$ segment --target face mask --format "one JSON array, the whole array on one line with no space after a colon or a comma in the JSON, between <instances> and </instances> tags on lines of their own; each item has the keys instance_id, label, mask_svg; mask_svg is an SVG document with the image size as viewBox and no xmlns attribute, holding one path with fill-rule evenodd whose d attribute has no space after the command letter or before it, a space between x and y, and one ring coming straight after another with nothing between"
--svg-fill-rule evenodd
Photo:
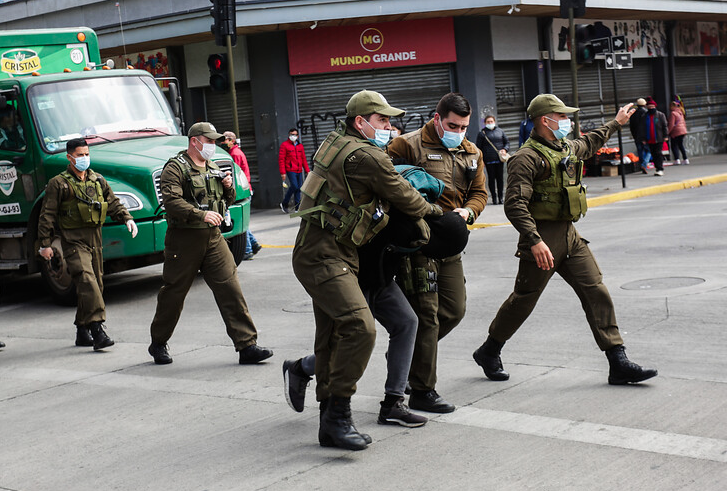
<instances>
[{"instance_id":1,"label":"face mask","mask_svg":"<svg viewBox=\"0 0 727 491\"><path fill-rule=\"evenodd\" d=\"M486 124L485 127L489 130L494 130L494 129L496 126L496 124Z\"/></svg>"},{"instance_id":2,"label":"face mask","mask_svg":"<svg viewBox=\"0 0 727 491\"><path fill-rule=\"evenodd\" d=\"M90 156L80 156L74 158L74 167L80 172L82 172L86 170L90 167Z\"/></svg>"},{"instance_id":3,"label":"face mask","mask_svg":"<svg viewBox=\"0 0 727 491\"><path fill-rule=\"evenodd\" d=\"M443 144L447 148L455 148L460 146L464 139L466 133L462 132L463 133L452 132L444 130L443 126L440 119L440 126L443 132L443 136L440 138Z\"/></svg>"},{"instance_id":4,"label":"face mask","mask_svg":"<svg viewBox=\"0 0 727 491\"><path fill-rule=\"evenodd\" d=\"M647 109L648 113L653 114L656 112L656 108L649 108Z\"/></svg>"},{"instance_id":5,"label":"face mask","mask_svg":"<svg viewBox=\"0 0 727 491\"><path fill-rule=\"evenodd\" d=\"M297 135L290 135L289 138L291 142L295 143L297 141L298 137Z\"/></svg>"},{"instance_id":6,"label":"face mask","mask_svg":"<svg viewBox=\"0 0 727 491\"><path fill-rule=\"evenodd\" d=\"M215 154L216 146L210 143L202 143L202 148L200 151L195 145L195 149L197 149L201 157L205 160L209 160Z\"/></svg>"},{"instance_id":7,"label":"face mask","mask_svg":"<svg viewBox=\"0 0 727 491\"><path fill-rule=\"evenodd\" d=\"M570 133L571 129L571 123L570 119L561 120L557 121L547 117L545 118L557 123L559 127L558 130L551 130L557 140L559 140L565 137Z\"/></svg>"},{"instance_id":8,"label":"face mask","mask_svg":"<svg viewBox=\"0 0 727 491\"><path fill-rule=\"evenodd\" d=\"M373 139L367 137L368 140L375 145L380 148L384 148L389 142L391 138L391 130L385 130L375 129L369 122L364 119L364 120L375 132L375 138Z\"/></svg>"}]
</instances>

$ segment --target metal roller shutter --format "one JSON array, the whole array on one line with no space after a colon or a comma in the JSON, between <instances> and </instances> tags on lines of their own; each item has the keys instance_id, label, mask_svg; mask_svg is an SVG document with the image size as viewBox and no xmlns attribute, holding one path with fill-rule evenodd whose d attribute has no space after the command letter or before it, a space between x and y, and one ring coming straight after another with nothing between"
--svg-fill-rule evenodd
<instances>
[{"instance_id":1,"label":"metal roller shutter","mask_svg":"<svg viewBox=\"0 0 727 491\"><path fill-rule=\"evenodd\" d=\"M675 58L675 73L677 92L682 99L687 112L687 123L690 132L701 129L705 129L716 125L723 126L727 121L727 64L723 58L693 57L691 58Z\"/></svg>"},{"instance_id":2,"label":"metal roller shutter","mask_svg":"<svg viewBox=\"0 0 727 491\"><path fill-rule=\"evenodd\" d=\"M727 60L724 56L719 58L708 58L708 70L710 94L710 126L716 126L723 127L727 126Z\"/></svg>"},{"instance_id":3,"label":"metal roller shutter","mask_svg":"<svg viewBox=\"0 0 727 491\"><path fill-rule=\"evenodd\" d=\"M497 104L497 124L503 130L510 141L511 150L514 151L517 147L520 123L526 116L526 103L524 99L524 89L522 77L522 64L517 62L495 62L494 67L494 74ZM481 117L478 123L481 127L485 115L480 115Z\"/></svg>"},{"instance_id":4,"label":"metal roller shutter","mask_svg":"<svg viewBox=\"0 0 727 491\"><path fill-rule=\"evenodd\" d=\"M252 183L257 183L259 179L253 116L250 82L237 82L236 89L238 120L239 127L241 135L237 135L241 142L240 146L247 159L250 170ZM230 100L230 94L226 92L215 92L206 87L205 92L206 113L208 121L214 125L220 133L227 131L234 131Z\"/></svg>"},{"instance_id":5,"label":"metal roller shutter","mask_svg":"<svg viewBox=\"0 0 727 491\"><path fill-rule=\"evenodd\" d=\"M312 155L328 133L334 129L336 120L345 119L345 105L354 93L364 89L381 92L391 105L406 110L407 114L399 121L404 125L405 131L412 131L421 127L433 115L437 103L443 95L451 91L452 84L450 64L437 65L313 75L300 76L295 79L299 120L297 124L308 155Z\"/></svg>"}]
</instances>

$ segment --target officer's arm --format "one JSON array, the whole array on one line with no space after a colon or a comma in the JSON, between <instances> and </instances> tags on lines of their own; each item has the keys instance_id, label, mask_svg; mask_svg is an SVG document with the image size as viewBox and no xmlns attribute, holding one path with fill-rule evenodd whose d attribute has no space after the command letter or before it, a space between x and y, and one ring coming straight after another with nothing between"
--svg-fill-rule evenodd
<instances>
[{"instance_id":1,"label":"officer's arm","mask_svg":"<svg viewBox=\"0 0 727 491\"><path fill-rule=\"evenodd\" d=\"M570 141L569 144L575 155L579 158L584 160L589 158L595 154L621 126L615 119L610 121L603 126L595 130L589 132L580 138Z\"/></svg>"},{"instance_id":2,"label":"officer's arm","mask_svg":"<svg viewBox=\"0 0 727 491\"><path fill-rule=\"evenodd\" d=\"M98 178L105 199L108 204L107 214L114 220L121 223L125 223L129 220L132 220L132 216L115 195L105 178L98 176Z\"/></svg>"},{"instance_id":3,"label":"officer's arm","mask_svg":"<svg viewBox=\"0 0 727 491\"><path fill-rule=\"evenodd\" d=\"M485 181L484 163L482 153L478 151L477 172L467 192L464 202L463 207L471 212L467 223L472 224L482 212L487 204L488 194L486 190Z\"/></svg>"},{"instance_id":4,"label":"officer's arm","mask_svg":"<svg viewBox=\"0 0 727 491\"><path fill-rule=\"evenodd\" d=\"M398 137L391 141L386 150L389 155L393 159L402 158L412 165L418 165L415 161L413 150L404 138Z\"/></svg>"},{"instance_id":5,"label":"officer's arm","mask_svg":"<svg viewBox=\"0 0 727 491\"><path fill-rule=\"evenodd\" d=\"M228 188L224 188L223 198L228 207L232 205L234 203L236 196L236 189L233 182L233 185Z\"/></svg>"},{"instance_id":6,"label":"officer's arm","mask_svg":"<svg viewBox=\"0 0 727 491\"><path fill-rule=\"evenodd\" d=\"M514 227L527 241L531 247L542 241L537 229L535 221L530 213L528 206L533 194L533 184L540 159L535 155L530 155L521 149L508 163L508 173L506 195L504 210L507 217Z\"/></svg>"},{"instance_id":7,"label":"officer's arm","mask_svg":"<svg viewBox=\"0 0 727 491\"><path fill-rule=\"evenodd\" d=\"M173 162L169 162L165 166L162 172L160 186L161 186L162 200L167 214L171 217L188 222L204 222L205 212L188 203L183 197L183 187L184 177L182 172L178 165Z\"/></svg>"},{"instance_id":8,"label":"officer's arm","mask_svg":"<svg viewBox=\"0 0 727 491\"><path fill-rule=\"evenodd\" d=\"M52 237L54 233L54 229L58 219L58 214L60 206L60 188L57 180L51 179L47 186L39 218L38 227L38 238L41 247L50 247Z\"/></svg>"},{"instance_id":9,"label":"officer's arm","mask_svg":"<svg viewBox=\"0 0 727 491\"><path fill-rule=\"evenodd\" d=\"M414 187L395 170L391 161L382 154L381 158L375 158L367 154L357 168L365 172L357 172L364 183L367 181L374 194L385 200L405 214L413 218L421 218L435 212L432 204L428 203Z\"/></svg>"}]
</instances>

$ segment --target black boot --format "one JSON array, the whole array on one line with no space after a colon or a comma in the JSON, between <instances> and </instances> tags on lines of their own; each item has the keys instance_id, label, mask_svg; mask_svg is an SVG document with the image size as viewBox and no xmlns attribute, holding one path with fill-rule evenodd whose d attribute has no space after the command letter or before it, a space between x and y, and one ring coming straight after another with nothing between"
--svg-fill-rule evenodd
<instances>
[{"instance_id":1,"label":"black boot","mask_svg":"<svg viewBox=\"0 0 727 491\"><path fill-rule=\"evenodd\" d=\"M172 358L168 352L168 346L165 344L160 344L152 342L148 348L148 352L154 359L155 364L163 365L164 364L169 364L173 362Z\"/></svg>"},{"instance_id":2,"label":"black boot","mask_svg":"<svg viewBox=\"0 0 727 491\"><path fill-rule=\"evenodd\" d=\"M321 418L319 436L319 441L322 446L331 446L328 444L338 447L351 450L361 450L367 448L367 442L359 432L353 427L350 406L350 398L331 396L327 403L327 407Z\"/></svg>"},{"instance_id":3,"label":"black boot","mask_svg":"<svg viewBox=\"0 0 727 491\"><path fill-rule=\"evenodd\" d=\"M4 348L6 346L4 342L0 341L0 348Z\"/></svg>"},{"instance_id":4,"label":"black boot","mask_svg":"<svg viewBox=\"0 0 727 491\"><path fill-rule=\"evenodd\" d=\"M609 385L624 385L630 383L635 383L643 381L653 377L658 373L656 369L645 369L629 360L625 353L625 347L622 345L618 345L605 351L610 367L608 381Z\"/></svg>"},{"instance_id":5,"label":"black boot","mask_svg":"<svg viewBox=\"0 0 727 491\"><path fill-rule=\"evenodd\" d=\"M332 447L336 446L331 437L326 434L319 429L319 442L321 446L328 447ZM320 409L319 422L323 420L322 419L327 407L329 399L325 399L319 404ZM367 445L372 444L372 439L369 435L364 433L360 433ZM353 428L353 422L351 417L350 423ZM359 431L354 428L354 431Z\"/></svg>"},{"instance_id":6,"label":"black boot","mask_svg":"<svg viewBox=\"0 0 727 491\"><path fill-rule=\"evenodd\" d=\"M90 332L93 339L93 347L94 351L102 350L103 349L114 345L114 341L107 335L103 328L103 324L100 322L92 322L89 326Z\"/></svg>"},{"instance_id":7,"label":"black boot","mask_svg":"<svg viewBox=\"0 0 727 491\"><path fill-rule=\"evenodd\" d=\"M477 364L482 367L485 374L490 380L497 381L505 381L509 379L509 373L504 371L500 356L501 349L505 344L496 340L489 335L484 344L473 353L473 357Z\"/></svg>"},{"instance_id":8,"label":"black boot","mask_svg":"<svg viewBox=\"0 0 727 491\"><path fill-rule=\"evenodd\" d=\"M94 345L94 341L92 336L90 330L89 326L78 326L76 336L75 345L81 347L89 347Z\"/></svg>"}]
</instances>

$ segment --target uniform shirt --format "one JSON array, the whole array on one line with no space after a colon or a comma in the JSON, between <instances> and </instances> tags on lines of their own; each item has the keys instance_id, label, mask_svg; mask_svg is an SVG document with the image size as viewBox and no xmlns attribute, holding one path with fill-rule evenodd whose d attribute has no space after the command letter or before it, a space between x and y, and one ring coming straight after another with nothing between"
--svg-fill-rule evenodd
<instances>
[{"instance_id":1,"label":"uniform shirt","mask_svg":"<svg viewBox=\"0 0 727 491\"><path fill-rule=\"evenodd\" d=\"M50 247L54 230L59 224L58 216L61 204L75 196L74 190L63 176L57 175L50 180L46 188L38 225L38 237L41 247ZM113 192L105 179L99 173L93 173L93 177L87 171L87 179L96 179L100 183L104 199L108 204L107 215L117 222L124 223L132 217ZM90 227L75 229L60 229L61 236L68 242L84 242L88 235L88 230L102 227L102 224L95 227ZM79 180L74 173L70 163L67 170L75 180Z\"/></svg>"},{"instance_id":2,"label":"uniform shirt","mask_svg":"<svg viewBox=\"0 0 727 491\"><path fill-rule=\"evenodd\" d=\"M508 162L508 176L504 210L508 219L520 234L520 249L524 249L527 253L531 247L542 241L537 229L537 225L528 208L533 192L533 182L545 180L551 176L551 167L547 160L532 148L525 147L519 149ZM594 155L620 126L617 121L613 120L603 126L588 133L580 138L569 141L570 148L577 157L583 160L587 159ZM531 138L558 151L563 149L560 141L548 141L533 132Z\"/></svg>"},{"instance_id":3,"label":"uniform shirt","mask_svg":"<svg viewBox=\"0 0 727 491\"><path fill-rule=\"evenodd\" d=\"M437 202L445 212L460 208L469 208L472 212L472 220L475 220L484 209L488 197L485 185L484 165L481 153L472 143L465 139L461 145L453 151L445 148L437 134L434 124L434 120L430 120L423 128L396 138L392 141L387 150L392 157L405 159L409 164L423 167L427 172L445 183L445 189ZM468 180L465 175L465 169L473 164L478 164L474 180Z\"/></svg>"}]
</instances>

